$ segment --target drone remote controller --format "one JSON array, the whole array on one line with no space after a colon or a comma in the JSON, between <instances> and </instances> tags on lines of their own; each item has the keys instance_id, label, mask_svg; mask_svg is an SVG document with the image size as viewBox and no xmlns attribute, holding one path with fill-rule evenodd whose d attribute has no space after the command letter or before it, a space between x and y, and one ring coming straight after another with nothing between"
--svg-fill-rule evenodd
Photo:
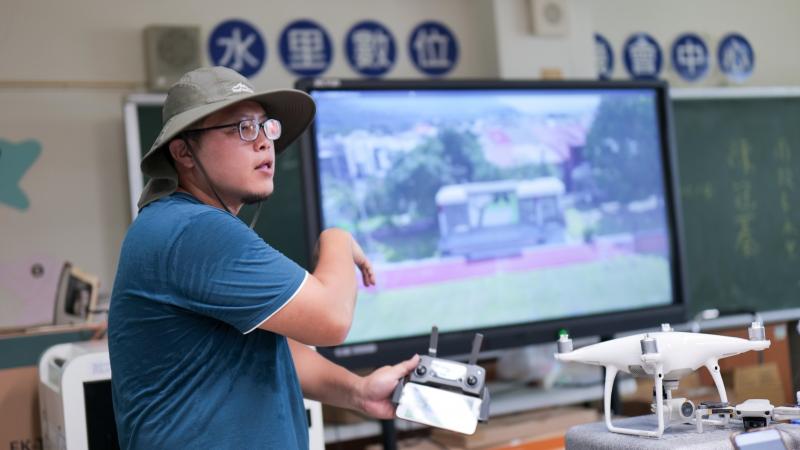
<instances>
[{"instance_id":1,"label":"drone remote controller","mask_svg":"<svg viewBox=\"0 0 800 450\"><path fill-rule=\"evenodd\" d=\"M464 394L480 397L485 385L485 370L476 364L483 336L476 333L473 343L472 351L468 363L442 359L437 357L438 329L434 326L432 330L429 354L421 356L418 366L410 373L408 381L429 386L459 391Z\"/></svg>"},{"instance_id":2,"label":"drone remote controller","mask_svg":"<svg viewBox=\"0 0 800 450\"><path fill-rule=\"evenodd\" d=\"M486 383L486 370L476 364L483 337L480 333L475 335L470 356L467 363L437 357L438 335L438 328L434 325L431 335L428 355L421 356L418 365L410 374L400 381L395 389L392 400L398 405L397 412L398 417L469 434L473 434L477 421L484 422L488 420L490 399ZM466 407L458 419L445 418L454 405Z\"/></svg>"}]
</instances>

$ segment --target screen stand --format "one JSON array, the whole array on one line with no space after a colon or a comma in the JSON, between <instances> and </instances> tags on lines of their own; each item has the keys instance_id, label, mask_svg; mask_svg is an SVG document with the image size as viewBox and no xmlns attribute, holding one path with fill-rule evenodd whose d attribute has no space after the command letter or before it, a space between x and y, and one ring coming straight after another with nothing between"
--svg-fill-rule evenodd
<instances>
[{"instance_id":1,"label":"screen stand","mask_svg":"<svg viewBox=\"0 0 800 450\"><path fill-rule=\"evenodd\" d=\"M394 419L380 419L382 429L382 433L383 447L384 450L397 450L397 432L395 423Z\"/></svg>"},{"instance_id":2,"label":"screen stand","mask_svg":"<svg viewBox=\"0 0 800 450\"><path fill-rule=\"evenodd\" d=\"M621 399L619 393L619 377L615 377L611 391L610 408L612 415L620 415L622 411ZM613 336L601 336L600 338L601 342L613 340ZM607 368L603 367L603 379L605 379L606 372Z\"/></svg>"}]
</instances>

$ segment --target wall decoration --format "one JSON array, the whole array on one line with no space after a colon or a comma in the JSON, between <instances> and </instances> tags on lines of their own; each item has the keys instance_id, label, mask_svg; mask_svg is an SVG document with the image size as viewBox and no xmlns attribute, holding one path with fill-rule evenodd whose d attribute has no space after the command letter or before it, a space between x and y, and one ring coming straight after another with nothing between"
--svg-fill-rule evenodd
<instances>
[{"instance_id":1,"label":"wall decoration","mask_svg":"<svg viewBox=\"0 0 800 450\"><path fill-rule=\"evenodd\" d=\"M210 35L208 42L208 49L211 62L216 66L226 66L249 78L258 73L267 60L267 48L264 40L256 28L243 20L233 19L222 22L215 27Z\"/></svg>"}]
</instances>

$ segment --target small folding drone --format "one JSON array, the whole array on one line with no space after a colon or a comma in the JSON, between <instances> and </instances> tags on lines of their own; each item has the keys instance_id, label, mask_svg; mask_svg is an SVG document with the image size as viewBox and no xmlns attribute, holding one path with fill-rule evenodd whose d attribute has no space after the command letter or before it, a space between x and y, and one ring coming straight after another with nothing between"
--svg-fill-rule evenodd
<instances>
[{"instance_id":1,"label":"small folding drone","mask_svg":"<svg viewBox=\"0 0 800 450\"><path fill-rule=\"evenodd\" d=\"M740 338L698 333L676 332L667 324L662 324L662 331L634 335L603 342L573 350L572 341L567 334L562 334L557 343L556 359L560 361L570 361L602 366L606 368L604 395L605 422L609 431L617 433L660 438L670 423L695 423L698 431L702 432L704 424L726 425L734 417L740 418L746 429L769 425L770 420L784 420L800 418L800 407L774 407L766 400L750 400L735 406L729 404L717 360L752 350L761 351L770 346L770 341L766 339L765 330L761 322L753 322L748 330L749 340ZM654 430L645 430L617 427L612 424L610 408L612 390L616 375L621 371L639 378L653 377L655 398L652 408L657 417L658 427ZM719 394L719 402L704 402L696 407L691 401L685 398L673 398L672 393L678 386L679 379L695 370L704 365L710 373Z\"/></svg>"}]
</instances>

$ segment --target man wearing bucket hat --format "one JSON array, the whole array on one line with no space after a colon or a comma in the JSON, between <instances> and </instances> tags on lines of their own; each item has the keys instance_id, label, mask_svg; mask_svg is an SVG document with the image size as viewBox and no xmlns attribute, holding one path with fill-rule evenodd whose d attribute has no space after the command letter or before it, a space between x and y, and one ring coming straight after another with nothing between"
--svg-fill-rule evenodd
<instances>
[{"instance_id":1,"label":"man wearing bucket hat","mask_svg":"<svg viewBox=\"0 0 800 450\"><path fill-rule=\"evenodd\" d=\"M123 241L109 312L109 347L111 356L113 400L121 448L308 448L307 424L302 396L361 411L382 419L394 416L389 398L397 381L417 365L416 357L361 378L323 358L306 345L334 345L342 342L351 323L357 289L355 267L359 268L365 285L374 284L373 268L349 233L336 229L326 230L319 237L317 265L312 275L270 247L234 215L244 204L260 202L272 193L275 157L303 132L314 117L314 103L303 91L287 90L256 93L247 79L227 68L200 68L184 75L170 90L163 109L163 129L141 163L142 172L150 178L139 201L140 212Z\"/></svg>"}]
</instances>

